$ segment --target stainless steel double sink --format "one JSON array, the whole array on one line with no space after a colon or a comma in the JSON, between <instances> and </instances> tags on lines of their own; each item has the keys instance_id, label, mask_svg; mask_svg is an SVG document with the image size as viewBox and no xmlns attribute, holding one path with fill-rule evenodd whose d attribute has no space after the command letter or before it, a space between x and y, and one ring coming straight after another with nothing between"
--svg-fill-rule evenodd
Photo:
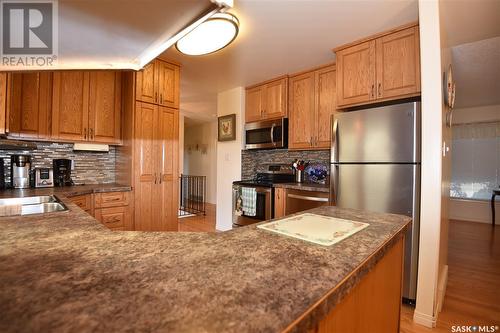
<instances>
[{"instance_id":1,"label":"stainless steel double sink","mask_svg":"<svg viewBox=\"0 0 500 333\"><path fill-rule=\"evenodd\" d=\"M38 196L14 198L8 198L0 199L0 216L26 215L46 213L62 211L66 211L67 207L54 195L48 195L44 196Z\"/></svg>"}]
</instances>

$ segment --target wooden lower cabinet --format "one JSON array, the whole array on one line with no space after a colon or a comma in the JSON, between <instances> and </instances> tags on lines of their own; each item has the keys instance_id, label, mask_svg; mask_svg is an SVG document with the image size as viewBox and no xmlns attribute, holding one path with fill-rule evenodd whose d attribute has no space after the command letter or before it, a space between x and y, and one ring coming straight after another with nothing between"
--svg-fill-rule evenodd
<instances>
[{"instance_id":1,"label":"wooden lower cabinet","mask_svg":"<svg viewBox=\"0 0 500 333\"><path fill-rule=\"evenodd\" d=\"M178 203L177 197L178 185L178 110L145 103L137 102L135 108L134 153L136 157L134 182L135 180L135 205L135 229L147 231L178 231L177 221Z\"/></svg>"},{"instance_id":2,"label":"wooden lower cabinet","mask_svg":"<svg viewBox=\"0 0 500 333\"><path fill-rule=\"evenodd\" d=\"M96 193L94 196L94 202L95 210L94 217L104 225L112 230L133 230L132 208L130 204L131 200L130 201L131 192L109 192L107 193Z\"/></svg>"},{"instance_id":3,"label":"wooden lower cabinet","mask_svg":"<svg viewBox=\"0 0 500 333\"><path fill-rule=\"evenodd\" d=\"M404 238L400 238L387 252L373 268L328 314L310 333L328 333L332 332L353 333L362 333L369 332L380 333L399 332L402 291L404 251Z\"/></svg>"},{"instance_id":4,"label":"wooden lower cabinet","mask_svg":"<svg viewBox=\"0 0 500 333\"><path fill-rule=\"evenodd\" d=\"M275 188L274 191L274 218L278 218L283 217L285 216L285 212L286 194L286 189L284 188Z\"/></svg>"},{"instance_id":5,"label":"wooden lower cabinet","mask_svg":"<svg viewBox=\"0 0 500 333\"><path fill-rule=\"evenodd\" d=\"M90 215L94 216L94 210L93 199L92 194L85 194L87 195L82 195L74 196L69 198L70 201L75 204Z\"/></svg>"}]
</instances>

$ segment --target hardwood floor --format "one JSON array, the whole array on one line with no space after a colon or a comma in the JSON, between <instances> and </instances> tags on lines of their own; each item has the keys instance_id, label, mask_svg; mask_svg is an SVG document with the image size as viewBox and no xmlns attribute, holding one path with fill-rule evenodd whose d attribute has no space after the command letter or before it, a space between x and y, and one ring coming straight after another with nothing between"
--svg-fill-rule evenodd
<instances>
[{"instance_id":1,"label":"hardwood floor","mask_svg":"<svg viewBox=\"0 0 500 333\"><path fill-rule=\"evenodd\" d=\"M179 218L179 231L200 232L215 232L216 219L215 215L216 211L216 206L213 204L206 204L206 216L200 215L191 217Z\"/></svg>"},{"instance_id":2,"label":"hardwood floor","mask_svg":"<svg viewBox=\"0 0 500 333\"><path fill-rule=\"evenodd\" d=\"M437 328L431 329L413 323L413 308L408 306L403 307L401 318L401 333L437 332L452 332L452 325L475 325L500 326L500 227L494 228L488 224L459 221L450 221L449 232L448 283L443 308L438 317ZM497 328L496 332L500 332Z\"/></svg>"}]
</instances>

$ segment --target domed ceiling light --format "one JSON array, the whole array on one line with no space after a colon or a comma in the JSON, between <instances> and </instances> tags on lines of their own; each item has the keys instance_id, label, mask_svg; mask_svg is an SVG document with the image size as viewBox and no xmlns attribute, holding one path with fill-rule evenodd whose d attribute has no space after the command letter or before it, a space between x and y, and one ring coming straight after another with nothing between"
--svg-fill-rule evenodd
<instances>
[{"instance_id":1,"label":"domed ceiling light","mask_svg":"<svg viewBox=\"0 0 500 333\"><path fill-rule=\"evenodd\" d=\"M176 43L176 48L182 53L189 55L203 55L215 52L229 45L236 37L239 31L239 21L234 15L227 13L218 13L213 15L190 32Z\"/></svg>"}]
</instances>

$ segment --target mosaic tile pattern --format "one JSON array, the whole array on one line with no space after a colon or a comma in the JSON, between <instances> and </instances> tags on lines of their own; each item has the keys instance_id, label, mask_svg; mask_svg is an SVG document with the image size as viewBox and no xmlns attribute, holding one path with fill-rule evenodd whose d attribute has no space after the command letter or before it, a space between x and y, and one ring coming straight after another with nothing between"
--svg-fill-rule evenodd
<instances>
[{"instance_id":1,"label":"mosaic tile pattern","mask_svg":"<svg viewBox=\"0 0 500 333\"><path fill-rule=\"evenodd\" d=\"M317 150L299 151L283 149L276 149L274 150L242 150L242 179L251 179L259 172L264 172L269 164L291 164L296 159L328 165L330 164L330 150Z\"/></svg>"},{"instance_id":2,"label":"mosaic tile pattern","mask_svg":"<svg viewBox=\"0 0 500 333\"><path fill-rule=\"evenodd\" d=\"M38 149L34 150L0 150L0 158L4 158L5 176L6 184L10 184L10 156L14 154L27 154L32 156L32 167L53 167L53 159L63 158L67 158L74 161L74 170L72 170L72 178L75 183L95 184L110 183L115 182L115 172L116 148L111 145L109 153L103 152L89 152L73 151L73 144L69 143L36 142Z\"/></svg>"}]
</instances>

